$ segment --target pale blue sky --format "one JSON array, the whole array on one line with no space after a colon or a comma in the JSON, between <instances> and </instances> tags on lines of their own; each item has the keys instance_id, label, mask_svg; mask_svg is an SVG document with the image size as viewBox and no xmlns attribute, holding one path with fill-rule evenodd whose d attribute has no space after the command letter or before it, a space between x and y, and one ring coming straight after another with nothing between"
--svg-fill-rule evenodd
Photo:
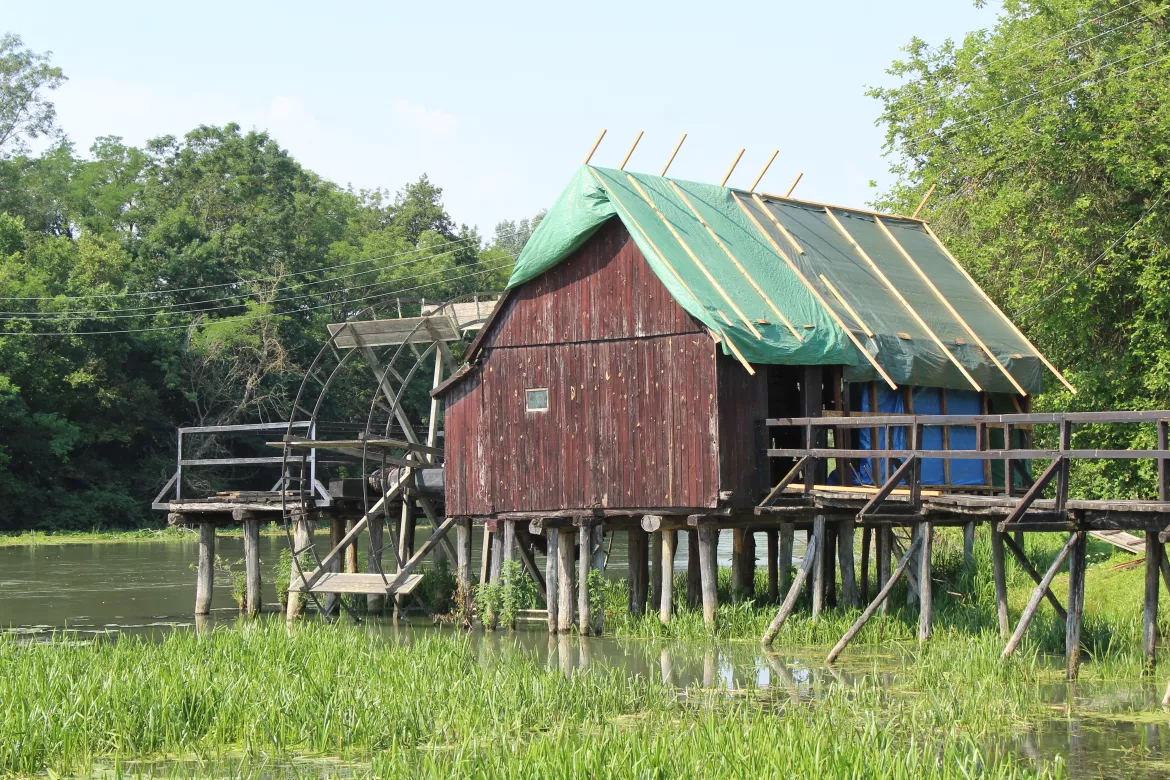
<instances>
[{"instance_id":1,"label":"pale blue sky","mask_svg":"<svg viewBox=\"0 0 1170 780\"><path fill-rule=\"evenodd\" d=\"M302 163L339 184L396 189L425 171L443 188L451 215L490 234L498 219L525 217L552 203L602 127L610 130L593 162L616 167L639 128L647 131L628 168L657 173L683 130L690 134L670 173L681 178L717 183L741 145L748 149L731 183L747 187L775 147L781 151L760 189L783 192L798 171L805 171L797 195L847 205L862 205L874 195L867 182L889 183L876 102L863 95L866 85L892 83L884 70L914 34L932 43L994 25L999 3L977 10L970 0L841 0L831 3L633 3L314 3L288 2L113 3L0 0L0 31L17 32L33 50L50 50L71 81L55 94L61 124L82 150L98 135L120 135L133 145L166 133L181 134L204 122L267 129Z\"/></svg>"}]
</instances>

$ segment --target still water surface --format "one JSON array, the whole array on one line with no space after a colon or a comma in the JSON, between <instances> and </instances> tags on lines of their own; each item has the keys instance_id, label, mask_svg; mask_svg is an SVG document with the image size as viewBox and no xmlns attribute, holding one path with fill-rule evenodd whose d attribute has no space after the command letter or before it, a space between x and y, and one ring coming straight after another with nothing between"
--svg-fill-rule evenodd
<instances>
[{"instance_id":1,"label":"still water surface","mask_svg":"<svg viewBox=\"0 0 1170 780\"><path fill-rule=\"evenodd\" d=\"M195 540L0 547L0 630L41 639L64 628L84 634L162 633L193 627L194 574L189 567L197 552ZM898 648L866 653L852 652L846 665L829 669L822 664L823 650L764 653L752 642L689 642L603 638L549 637L540 623L525 630L473 634L484 663L497 653L529 652L570 673L598 664L620 669L627 674L658 677L684 690L691 685L722 689L732 696L755 687L781 687L793 698L813 701L834 685L850 686L879 668L884 685L897 685L904 658ZM1045 763L1061 758L1072 777L1170 777L1170 719L1160 707L1162 682L1152 680L1102 684L1048 685L1038 692L1052 708L1052 716L1026 725L1016 736L987 747ZM283 536L262 536L265 610L279 610L271 572L284 546ZM216 582L212 622L229 622L238 619L226 575ZM371 632L394 634L406 642L423 631L452 630L373 623ZM216 553L231 563L243 557L240 537L220 537ZM346 774L348 768L326 761L319 767L298 764L298 771L324 775ZM611 572L625 569L625 542L619 535L611 549ZM150 768L181 776L197 767L179 762ZM730 538L721 539L721 562L728 563ZM686 544L680 544L678 568L686 569Z\"/></svg>"}]
</instances>

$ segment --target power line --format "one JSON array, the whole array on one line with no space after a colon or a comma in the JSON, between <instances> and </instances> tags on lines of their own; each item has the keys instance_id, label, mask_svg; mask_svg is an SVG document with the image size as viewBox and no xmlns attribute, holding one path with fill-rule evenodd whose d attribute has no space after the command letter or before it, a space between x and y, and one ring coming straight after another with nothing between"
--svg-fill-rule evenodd
<instances>
[{"instance_id":1,"label":"power line","mask_svg":"<svg viewBox=\"0 0 1170 780\"><path fill-rule=\"evenodd\" d=\"M80 310L19 312L0 311L0 317L0 321L18 319L47 320L95 319L99 318L112 319L146 316L145 312L157 312L161 310L196 313L211 311L243 305L241 299L259 296L259 291L201 301L195 301L179 304L159 304L151 306L86 311ZM306 283L302 288L355 277L446 256L463 250L457 248L446 252L408 260L352 274ZM328 291L315 291L274 299L284 301L316 296ZM368 284L344 287L344 291L358 290L381 284L374 282ZM220 307L206 306L220 301L241 301ZM179 308L202 306L206 308ZM65 316L70 314L80 315L75 317ZM129 315L123 312L137 312Z\"/></svg>"},{"instance_id":2,"label":"power line","mask_svg":"<svg viewBox=\"0 0 1170 780\"><path fill-rule=\"evenodd\" d=\"M0 332L0 338L20 336L40 336L59 337L127 334L184 329L190 328L193 323L179 325L117 330L85 331L30 331ZM483 275L507 266L510 261L503 261L483 270L446 279L442 279L408 288L395 290L371 295L344 302L348 305L373 300L398 296L403 293L435 286L441 284L448 284ZM234 317L235 321L263 319L332 307L333 303L303 307L290 310L263 314ZM510 259L514 259L517 255L509 254Z\"/></svg>"},{"instance_id":3,"label":"power line","mask_svg":"<svg viewBox=\"0 0 1170 780\"><path fill-rule=\"evenodd\" d=\"M4 301L28 300L33 301L58 300L80 300L100 298L139 297L222 288L248 283L272 281L334 270L424 251L453 244L463 244L480 241L475 237L467 237L426 246L337 265L329 266L288 274L281 277L262 277L250 280L246 279L222 283L181 288L166 288L159 290L113 293L99 293L87 295L67 296L12 297L0 297Z\"/></svg>"},{"instance_id":4,"label":"power line","mask_svg":"<svg viewBox=\"0 0 1170 780\"><path fill-rule=\"evenodd\" d=\"M1077 272L1055 290L1036 303L1015 313L1015 317L1021 317L1046 303L1072 285L1075 281L1101 263L1108 253L1112 250L1144 221L1170 192L1170 187L1167 187L1141 216L1123 233L1119 236L1091 262Z\"/></svg>"}]
</instances>

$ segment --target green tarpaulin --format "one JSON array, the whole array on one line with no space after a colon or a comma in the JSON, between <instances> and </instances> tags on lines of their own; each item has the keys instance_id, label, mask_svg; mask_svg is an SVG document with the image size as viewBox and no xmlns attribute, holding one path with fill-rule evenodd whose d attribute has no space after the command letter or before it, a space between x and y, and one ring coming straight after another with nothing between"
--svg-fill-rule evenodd
<instances>
[{"instance_id":1,"label":"green tarpaulin","mask_svg":"<svg viewBox=\"0 0 1170 780\"><path fill-rule=\"evenodd\" d=\"M880 376L837 322L842 322L896 384L973 389L973 385L952 362L949 351L983 391L1016 393L1012 384L976 344L968 326L1028 393L1040 392L1044 367L1027 342L1006 322L917 220L876 215L833 206L831 218L822 205L766 196L757 201L748 193L723 187L583 166L544 218L518 258L508 288L519 286L567 258L612 216L620 218L655 273L681 306L719 336L727 353L730 340L748 362L762 364L845 364L847 381L869 381Z\"/></svg>"}]
</instances>

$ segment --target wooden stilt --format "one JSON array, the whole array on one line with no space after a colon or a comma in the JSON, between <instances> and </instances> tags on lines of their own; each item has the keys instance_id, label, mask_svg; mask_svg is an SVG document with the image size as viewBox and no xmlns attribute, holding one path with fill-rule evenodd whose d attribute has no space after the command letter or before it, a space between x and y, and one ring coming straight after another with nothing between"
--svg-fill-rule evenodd
<instances>
[{"instance_id":1,"label":"wooden stilt","mask_svg":"<svg viewBox=\"0 0 1170 780\"><path fill-rule=\"evenodd\" d=\"M293 540L294 550L299 552L307 549L311 543L311 527L310 522L305 515L298 514L293 516ZM290 621L298 619L303 615L303 607L304 593L290 590L287 595L286 619ZM300 583L302 571L294 563L290 576L290 585ZM298 558L301 567L307 566L306 557L303 552Z\"/></svg>"},{"instance_id":2,"label":"wooden stilt","mask_svg":"<svg viewBox=\"0 0 1170 780\"><path fill-rule=\"evenodd\" d=\"M345 519L333 515L330 519L329 549L331 550L338 546L345 535L346 530ZM323 604L326 616L332 616L340 611L340 593L326 593ZM340 556L330 563L328 571L342 572L343 560L347 556Z\"/></svg>"},{"instance_id":3,"label":"wooden stilt","mask_svg":"<svg viewBox=\"0 0 1170 780\"><path fill-rule=\"evenodd\" d=\"M912 527L911 534L911 544L917 548L911 558L909 566L910 570L907 576L910 586L907 591L906 602L908 606L913 605L919 600L918 587L918 575L921 565L918 557L921 553L921 544L914 545L919 539L921 531L921 524L916 524Z\"/></svg>"},{"instance_id":4,"label":"wooden stilt","mask_svg":"<svg viewBox=\"0 0 1170 780\"><path fill-rule=\"evenodd\" d=\"M877 562L877 576L879 592L884 589L890 578L890 557L892 553L892 545L893 529L887 525L883 525L878 528L876 544ZM880 611L884 614L888 611L888 599L882 599L879 606Z\"/></svg>"},{"instance_id":5,"label":"wooden stilt","mask_svg":"<svg viewBox=\"0 0 1170 780\"><path fill-rule=\"evenodd\" d=\"M1018 542L1005 532L1001 537L1006 546L1012 553L1014 557L1021 566L1037 584L1042 583L1042 577L1033 566L1024 553L1022 543ZM1067 614L1065 608L1049 588L1045 594L1062 621L1067 620Z\"/></svg>"},{"instance_id":6,"label":"wooden stilt","mask_svg":"<svg viewBox=\"0 0 1170 780\"><path fill-rule=\"evenodd\" d=\"M200 523L199 541L196 574L196 584L195 615L208 615L210 611L213 593L215 549L215 527L212 523Z\"/></svg>"},{"instance_id":7,"label":"wooden stilt","mask_svg":"<svg viewBox=\"0 0 1170 780\"><path fill-rule=\"evenodd\" d=\"M516 521L504 521L503 525L502 560L503 565L517 559Z\"/></svg>"},{"instance_id":8,"label":"wooden stilt","mask_svg":"<svg viewBox=\"0 0 1170 780\"><path fill-rule=\"evenodd\" d=\"M1145 565L1145 591L1143 621L1143 654L1147 668L1153 669L1158 638L1158 627L1157 623L1160 582L1161 559L1164 551L1156 531L1147 531L1145 535L1146 540L1145 547L1146 556ZM1070 610L1071 606L1071 590L1070 592Z\"/></svg>"},{"instance_id":9,"label":"wooden stilt","mask_svg":"<svg viewBox=\"0 0 1170 780\"><path fill-rule=\"evenodd\" d=\"M860 597L861 603L869 603L869 571L870 555L872 536L872 529L868 526L864 526L862 533L861 568L860 579Z\"/></svg>"},{"instance_id":10,"label":"wooden stilt","mask_svg":"<svg viewBox=\"0 0 1170 780\"><path fill-rule=\"evenodd\" d=\"M701 523L697 529L699 552L701 583L704 623L709 630L715 630L717 607L717 552L716 529L708 523Z\"/></svg>"},{"instance_id":11,"label":"wooden stilt","mask_svg":"<svg viewBox=\"0 0 1170 780\"><path fill-rule=\"evenodd\" d=\"M767 602L773 604L777 602L779 597L779 580L778 563L779 551L778 547L779 536L777 530L770 530L766 532L767 555Z\"/></svg>"},{"instance_id":12,"label":"wooden stilt","mask_svg":"<svg viewBox=\"0 0 1170 780\"><path fill-rule=\"evenodd\" d=\"M485 523L483 529L479 582L482 584L490 582L492 541L493 533L489 523Z\"/></svg>"},{"instance_id":13,"label":"wooden stilt","mask_svg":"<svg viewBox=\"0 0 1170 780\"><path fill-rule=\"evenodd\" d=\"M919 625L919 643L923 644L930 638L933 607L933 592L931 574L931 559L933 536L933 525L928 521L920 522L919 539L919 577L918 575L920 616Z\"/></svg>"},{"instance_id":14,"label":"wooden stilt","mask_svg":"<svg viewBox=\"0 0 1170 780\"><path fill-rule=\"evenodd\" d=\"M787 593L790 586L790 582L793 560L794 525L790 523L784 523L780 525L779 538L779 549L777 566L779 571L779 592Z\"/></svg>"},{"instance_id":15,"label":"wooden stilt","mask_svg":"<svg viewBox=\"0 0 1170 780\"><path fill-rule=\"evenodd\" d=\"M1066 677L1071 680L1076 679L1079 671L1080 659L1080 642L1084 601L1087 542L1087 533L1080 531L1073 534L1075 541L1070 560L1068 608L1066 622Z\"/></svg>"},{"instance_id":16,"label":"wooden stilt","mask_svg":"<svg viewBox=\"0 0 1170 780\"><path fill-rule=\"evenodd\" d=\"M972 520L964 525L963 534L963 554L965 567L972 571L975 567L974 551L975 529L975 524Z\"/></svg>"},{"instance_id":17,"label":"wooden stilt","mask_svg":"<svg viewBox=\"0 0 1170 780\"><path fill-rule=\"evenodd\" d=\"M1037 610L1040 602L1044 597L1056 575L1078 538L1078 533L1072 533L1049 569L1035 589L1021 616L1018 624L1003 651L1001 657L1006 659L1016 650ZM1070 596L1073 590L1070 579ZM1067 624L1068 618L1066 618L1066 641L1067 639ZM1079 625L1078 627L1078 642L1079 640Z\"/></svg>"},{"instance_id":18,"label":"wooden stilt","mask_svg":"<svg viewBox=\"0 0 1170 780\"><path fill-rule=\"evenodd\" d=\"M459 518L456 528L456 558L457 602L458 608L462 610L464 627L470 628L473 603L473 585L471 577L472 537L472 520L468 517ZM371 534L371 546L374 538Z\"/></svg>"},{"instance_id":19,"label":"wooden stilt","mask_svg":"<svg viewBox=\"0 0 1170 780\"><path fill-rule=\"evenodd\" d=\"M629 577L628 581L629 585L628 606L630 614L636 617L645 614L649 587L649 534L639 526L630 528L627 532L627 554Z\"/></svg>"},{"instance_id":20,"label":"wooden stilt","mask_svg":"<svg viewBox=\"0 0 1170 780\"><path fill-rule=\"evenodd\" d=\"M577 606L578 620L578 631L582 636L589 635L592 625L589 595L589 577L591 569L592 556L591 552L592 540L592 528L587 525L581 525L578 531L578 602Z\"/></svg>"},{"instance_id":21,"label":"wooden stilt","mask_svg":"<svg viewBox=\"0 0 1170 780\"><path fill-rule=\"evenodd\" d=\"M604 535L602 526L598 524L591 527L592 569L600 573L604 573L606 562ZM593 636L602 636L604 628L604 609L591 609L592 631Z\"/></svg>"},{"instance_id":22,"label":"wooden stilt","mask_svg":"<svg viewBox=\"0 0 1170 780\"><path fill-rule=\"evenodd\" d=\"M825 584L825 571L823 550L825 546L825 518L822 514L815 517L811 536L812 540L809 546L813 547L815 552L813 564L812 616L814 621L818 619L824 608ZM809 554L806 548L806 556Z\"/></svg>"},{"instance_id":23,"label":"wooden stilt","mask_svg":"<svg viewBox=\"0 0 1170 780\"><path fill-rule=\"evenodd\" d=\"M784 600L761 640L762 645L766 647L770 646L785 622L795 607L796 602L819 556L816 545L816 538L814 534L806 550L804 559L791 587L788 591Z\"/></svg>"},{"instance_id":24,"label":"wooden stilt","mask_svg":"<svg viewBox=\"0 0 1170 780\"><path fill-rule=\"evenodd\" d=\"M259 614L261 610L261 581L259 547L259 519L249 511L243 519L243 530L245 573L245 613L250 617Z\"/></svg>"},{"instance_id":25,"label":"wooden stilt","mask_svg":"<svg viewBox=\"0 0 1170 780\"><path fill-rule=\"evenodd\" d=\"M547 620L548 633L556 633L559 628L559 608L560 604L559 583L559 549L560 533L558 527L545 528L546 548L545 573Z\"/></svg>"},{"instance_id":26,"label":"wooden stilt","mask_svg":"<svg viewBox=\"0 0 1170 780\"><path fill-rule=\"evenodd\" d=\"M558 582L557 595L557 631L562 634L571 632L574 620L574 575L575 551L576 547L570 528L558 532L557 551L556 549Z\"/></svg>"},{"instance_id":27,"label":"wooden stilt","mask_svg":"<svg viewBox=\"0 0 1170 780\"><path fill-rule=\"evenodd\" d=\"M839 526L838 522L826 522L825 530L824 551L822 557L824 589L824 607L829 608L837 607L837 547Z\"/></svg>"},{"instance_id":28,"label":"wooden stilt","mask_svg":"<svg viewBox=\"0 0 1170 780\"><path fill-rule=\"evenodd\" d=\"M546 579L538 567L535 556L536 548L535 542L527 528L527 524L522 522L513 523L515 537L514 546L515 551L531 580L535 583L540 597L545 603L547 608L548 595Z\"/></svg>"},{"instance_id":29,"label":"wooden stilt","mask_svg":"<svg viewBox=\"0 0 1170 780\"><path fill-rule=\"evenodd\" d=\"M996 597L998 621L1000 633L1005 640L1010 637L1011 630L1008 612L1008 603L1003 535L993 521L990 525L991 532L993 575Z\"/></svg>"},{"instance_id":30,"label":"wooden stilt","mask_svg":"<svg viewBox=\"0 0 1170 780\"><path fill-rule=\"evenodd\" d=\"M697 531L689 530L686 532L688 547L687 592L687 605L689 609L697 609L702 603L702 596L700 562L699 545Z\"/></svg>"},{"instance_id":31,"label":"wooden stilt","mask_svg":"<svg viewBox=\"0 0 1170 780\"><path fill-rule=\"evenodd\" d=\"M367 552L367 572L377 574L382 572L385 522L382 513L376 511L369 519L367 525L369 536L369 548ZM383 613L385 606L385 596L381 594L367 594L367 613L373 615L379 615ZM470 611L464 614L470 615Z\"/></svg>"},{"instance_id":32,"label":"wooden stilt","mask_svg":"<svg viewBox=\"0 0 1170 780\"><path fill-rule=\"evenodd\" d=\"M754 537L748 529L736 528L733 531L732 573L732 597L734 603L754 597L754 580L755 552Z\"/></svg>"},{"instance_id":33,"label":"wooden stilt","mask_svg":"<svg viewBox=\"0 0 1170 780\"><path fill-rule=\"evenodd\" d=\"M649 581L649 594L648 609L653 609L659 606L661 601L662 575L662 569L663 555L662 551L664 531L658 531L650 534L649 541L650 574Z\"/></svg>"},{"instance_id":34,"label":"wooden stilt","mask_svg":"<svg viewBox=\"0 0 1170 780\"><path fill-rule=\"evenodd\" d=\"M874 601L870 604L858 619L832 649L826 659L826 663L832 664L847 645L856 635L866 623L888 599L890 593L900 577L904 574L911 559L918 545L918 541L914 541L908 548L899 561L892 574L883 585Z\"/></svg>"},{"instance_id":35,"label":"wooden stilt","mask_svg":"<svg viewBox=\"0 0 1170 780\"><path fill-rule=\"evenodd\" d=\"M659 607L660 621L667 626L672 620L673 608L673 585L674 563L677 540L677 532L673 530L663 530L659 532L661 536L661 551L660 572L661 580L659 590Z\"/></svg>"},{"instance_id":36,"label":"wooden stilt","mask_svg":"<svg viewBox=\"0 0 1170 780\"><path fill-rule=\"evenodd\" d=\"M858 604L858 598L857 583L854 566L855 522L851 517L840 521L838 532L838 552L841 576L841 604L847 608L855 608Z\"/></svg>"},{"instance_id":37,"label":"wooden stilt","mask_svg":"<svg viewBox=\"0 0 1170 780\"><path fill-rule=\"evenodd\" d=\"M502 570L505 557L505 531L506 521L496 521L501 524L493 531L491 541L491 551L488 581L497 585L501 580Z\"/></svg>"},{"instance_id":38,"label":"wooden stilt","mask_svg":"<svg viewBox=\"0 0 1170 780\"><path fill-rule=\"evenodd\" d=\"M356 544L351 544L346 547L344 559L344 571L348 573L358 573L358 552ZM345 528L346 533L352 530L357 520L356 518L350 518L346 521Z\"/></svg>"}]
</instances>

